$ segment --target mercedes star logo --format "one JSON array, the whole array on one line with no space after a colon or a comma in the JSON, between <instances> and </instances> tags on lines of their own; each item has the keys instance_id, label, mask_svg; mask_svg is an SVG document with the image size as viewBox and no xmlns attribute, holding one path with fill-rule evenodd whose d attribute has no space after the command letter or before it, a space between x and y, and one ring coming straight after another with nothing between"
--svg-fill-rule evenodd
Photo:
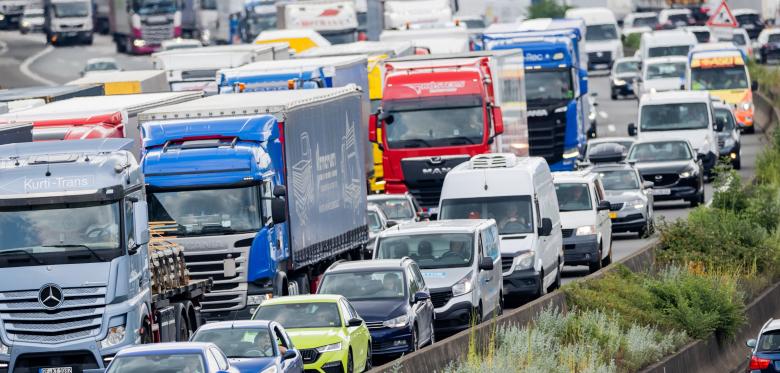
<instances>
[{"instance_id":1,"label":"mercedes star logo","mask_svg":"<svg viewBox=\"0 0 780 373\"><path fill-rule=\"evenodd\" d=\"M57 285L53 284L45 284L39 291L38 295L38 299L41 305L48 310L53 310L59 308L62 304L64 300L63 296L63 292L61 288Z\"/></svg>"}]
</instances>

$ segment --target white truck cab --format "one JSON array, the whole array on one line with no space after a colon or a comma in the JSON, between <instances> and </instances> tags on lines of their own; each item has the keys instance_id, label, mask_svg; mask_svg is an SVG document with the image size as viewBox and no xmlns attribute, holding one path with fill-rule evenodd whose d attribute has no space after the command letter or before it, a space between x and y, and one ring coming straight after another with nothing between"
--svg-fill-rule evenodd
<instances>
[{"instance_id":1,"label":"white truck cab","mask_svg":"<svg viewBox=\"0 0 780 373\"><path fill-rule=\"evenodd\" d=\"M549 289L559 286L563 259L561 227L556 196L554 192L552 175L545 160L539 157L520 158L508 153L480 154L457 166L447 174L443 185L439 208L439 219L487 218L496 220L500 239L503 280L503 290L505 295L541 296Z\"/></svg>"},{"instance_id":2,"label":"white truck cab","mask_svg":"<svg viewBox=\"0 0 780 373\"><path fill-rule=\"evenodd\" d=\"M591 273L595 272L612 262L612 229L609 211L611 206L602 185L599 174L586 170L569 172L558 172L553 175L556 193L558 201L562 227L564 257L566 265L588 265Z\"/></svg>"},{"instance_id":3,"label":"white truck cab","mask_svg":"<svg viewBox=\"0 0 780 373\"><path fill-rule=\"evenodd\" d=\"M618 26L616 18L612 10L606 8L595 7L591 8L577 8L566 10L565 18L579 18L583 20L586 26L585 42L585 49L588 54L588 70L603 69L609 70L616 59L624 57L623 47L618 30Z\"/></svg>"},{"instance_id":4,"label":"white truck cab","mask_svg":"<svg viewBox=\"0 0 780 373\"><path fill-rule=\"evenodd\" d=\"M705 174L708 175L717 162L719 151L715 124L713 118L712 100L710 94L705 91L670 91L643 95L640 100L638 113L638 125L632 123L628 125L629 136L637 136L639 141L650 140L668 139L672 138L688 140L704 164Z\"/></svg>"},{"instance_id":5,"label":"white truck cab","mask_svg":"<svg viewBox=\"0 0 780 373\"><path fill-rule=\"evenodd\" d=\"M373 259L399 259L408 256L417 262L430 290L431 299L435 308L435 329L437 333L449 333L466 329L472 324L500 314L503 306L503 299L501 283L501 257L499 249L499 237L496 222L491 219L461 219L408 223L393 227L379 233L375 245Z\"/></svg>"}]
</instances>

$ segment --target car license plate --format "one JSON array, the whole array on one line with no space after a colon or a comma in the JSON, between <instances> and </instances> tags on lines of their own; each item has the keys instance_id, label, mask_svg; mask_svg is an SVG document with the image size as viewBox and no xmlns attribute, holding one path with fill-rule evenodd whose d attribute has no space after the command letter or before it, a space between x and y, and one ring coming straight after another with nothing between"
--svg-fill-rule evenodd
<instances>
[{"instance_id":1,"label":"car license plate","mask_svg":"<svg viewBox=\"0 0 780 373\"><path fill-rule=\"evenodd\" d=\"M64 34L68 37L73 37L77 36L77 32L74 32L70 31L72 32L67 32Z\"/></svg>"},{"instance_id":2,"label":"car license plate","mask_svg":"<svg viewBox=\"0 0 780 373\"><path fill-rule=\"evenodd\" d=\"M617 217L617 212L610 212L609 215L610 219L616 219Z\"/></svg>"},{"instance_id":3,"label":"car license plate","mask_svg":"<svg viewBox=\"0 0 780 373\"><path fill-rule=\"evenodd\" d=\"M57 367L55 368L41 368L39 369L39 373L73 373L73 368L71 367Z\"/></svg>"},{"instance_id":4,"label":"car license plate","mask_svg":"<svg viewBox=\"0 0 780 373\"><path fill-rule=\"evenodd\" d=\"M653 191L653 195L669 195L671 194L671 190L668 188L654 188Z\"/></svg>"}]
</instances>

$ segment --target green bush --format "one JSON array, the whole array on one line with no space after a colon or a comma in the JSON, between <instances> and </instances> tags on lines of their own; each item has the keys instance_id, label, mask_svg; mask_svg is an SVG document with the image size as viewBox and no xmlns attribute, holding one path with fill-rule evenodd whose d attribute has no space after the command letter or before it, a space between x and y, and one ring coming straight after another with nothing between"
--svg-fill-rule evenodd
<instances>
[{"instance_id":1,"label":"green bush","mask_svg":"<svg viewBox=\"0 0 780 373\"><path fill-rule=\"evenodd\" d=\"M560 5L557 1L553 0L541 0L534 3L528 7L528 18L563 18L566 11L571 7L564 5Z\"/></svg>"}]
</instances>

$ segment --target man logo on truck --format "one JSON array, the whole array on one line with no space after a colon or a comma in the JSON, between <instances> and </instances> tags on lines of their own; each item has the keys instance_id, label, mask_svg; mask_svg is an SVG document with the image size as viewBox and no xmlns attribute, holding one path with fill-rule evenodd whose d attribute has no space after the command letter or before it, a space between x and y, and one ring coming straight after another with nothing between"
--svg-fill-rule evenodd
<instances>
[{"instance_id":1,"label":"man logo on truck","mask_svg":"<svg viewBox=\"0 0 780 373\"><path fill-rule=\"evenodd\" d=\"M58 308L62 305L63 301L63 294L62 290L58 285L52 284L47 284L42 287L39 291L38 295L38 299L41 305L48 310L53 310Z\"/></svg>"}]
</instances>

